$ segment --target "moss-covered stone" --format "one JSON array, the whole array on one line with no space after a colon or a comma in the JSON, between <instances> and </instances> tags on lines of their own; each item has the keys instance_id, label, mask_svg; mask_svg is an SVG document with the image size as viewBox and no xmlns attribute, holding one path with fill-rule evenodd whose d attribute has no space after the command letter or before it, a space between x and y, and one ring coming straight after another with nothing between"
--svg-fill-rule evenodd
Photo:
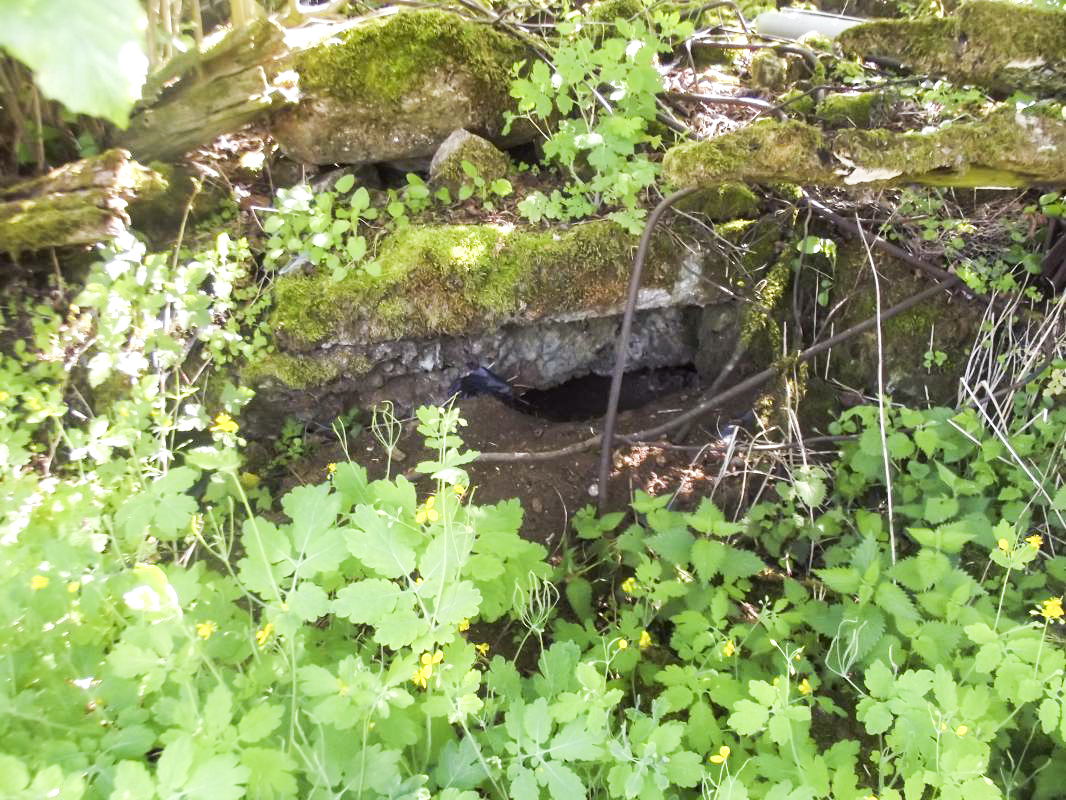
<instances>
[{"instance_id":1,"label":"moss-covered stone","mask_svg":"<svg viewBox=\"0 0 1066 800\"><path fill-rule=\"evenodd\" d=\"M967 356L981 321L980 309L957 299L953 300L946 293L884 322L881 328L883 351L878 351L877 330L872 329L835 347L829 361L830 378L865 393L876 393L878 362L883 359L886 390L901 402L953 402L959 379L965 368ZM875 316L877 312L877 298L870 274L869 256L861 242L846 242L839 245L831 301L848 298L836 327L843 329ZM914 274L910 268L878 253L875 257L882 275L880 307L886 309L925 288L928 279ZM945 352L947 358L943 364L927 369L923 367L924 355L931 348Z\"/></svg>"},{"instance_id":2,"label":"moss-covered stone","mask_svg":"<svg viewBox=\"0 0 1066 800\"><path fill-rule=\"evenodd\" d=\"M302 97L299 106L281 111L274 117L272 130L286 152L307 163L365 163L396 159L429 157L451 132L462 127L497 140L502 139L503 111L515 108L509 93L510 71L514 63L528 57L527 48L517 39L444 10L427 9L416 11L403 11L359 24L318 47L303 51L295 60ZM520 142L530 134L516 129L510 138Z\"/></svg>"},{"instance_id":3,"label":"moss-covered stone","mask_svg":"<svg viewBox=\"0 0 1066 800\"><path fill-rule=\"evenodd\" d=\"M463 184L473 184L473 177L467 175L462 162L467 161L476 171L477 177L489 184L493 181L506 177L512 166L509 157L486 140L466 131L457 131L447 138L435 155L430 166L430 176L432 185L447 188L454 197Z\"/></svg>"},{"instance_id":4,"label":"moss-covered stone","mask_svg":"<svg viewBox=\"0 0 1066 800\"><path fill-rule=\"evenodd\" d=\"M898 59L913 71L946 76L959 83L978 84L996 92L1021 90L1060 95L1066 94L1066 13L993 0L975 0L961 5L955 14L944 19L880 20L850 28L837 39L844 51Z\"/></svg>"},{"instance_id":5,"label":"moss-covered stone","mask_svg":"<svg viewBox=\"0 0 1066 800\"><path fill-rule=\"evenodd\" d=\"M624 296L636 238L610 221L595 221L560 232L463 225L411 226L386 238L378 253L383 272L377 279L358 274L334 284L327 275L287 276L277 279L272 328L286 351L306 351L325 341L365 344L408 338L464 334L518 320L533 321L551 315L602 310L618 305ZM665 238L659 241L645 269L643 287L672 287L679 268L667 260Z\"/></svg>"},{"instance_id":6,"label":"moss-covered stone","mask_svg":"<svg viewBox=\"0 0 1066 800\"><path fill-rule=\"evenodd\" d=\"M342 370L341 366L319 356L312 358L296 356L282 353L273 353L245 367L242 371L241 376L244 382L253 385L258 385L268 380L273 380L288 388L297 389L305 389L326 384L339 376ZM358 374L359 370L350 361L343 367L348 374ZM370 365L366 364L364 371L368 370Z\"/></svg>"},{"instance_id":7,"label":"moss-covered stone","mask_svg":"<svg viewBox=\"0 0 1066 800\"><path fill-rule=\"evenodd\" d=\"M839 128L848 127L869 128L874 126L883 119L886 102L884 93L879 91L835 93L827 95L818 105L816 114L828 127Z\"/></svg>"},{"instance_id":8,"label":"moss-covered stone","mask_svg":"<svg viewBox=\"0 0 1066 800\"><path fill-rule=\"evenodd\" d=\"M768 49L756 51L752 58L750 66L751 83L754 87L776 92L782 90L788 82L789 66L788 61Z\"/></svg>"},{"instance_id":9,"label":"moss-covered stone","mask_svg":"<svg viewBox=\"0 0 1066 800\"><path fill-rule=\"evenodd\" d=\"M740 219L749 219L757 216L759 208L759 198L748 186L742 183L731 182L705 189L680 201L677 205L680 210L700 212L714 222L723 222Z\"/></svg>"},{"instance_id":10,"label":"moss-covered stone","mask_svg":"<svg viewBox=\"0 0 1066 800\"><path fill-rule=\"evenodd\" d=\"M491 28L465 20L450 12L428 9L419 11L404 11L354 27L338 37L337 41L305 52L296 63L301 77L301 88L326 93L339 100L364 103L369 99L384 107L399 110L398 105L410 89L438 71L460 66L469 71L487 92L506 93L510 66L525 54L517 41Z\"/></svg>"}]
</instances>

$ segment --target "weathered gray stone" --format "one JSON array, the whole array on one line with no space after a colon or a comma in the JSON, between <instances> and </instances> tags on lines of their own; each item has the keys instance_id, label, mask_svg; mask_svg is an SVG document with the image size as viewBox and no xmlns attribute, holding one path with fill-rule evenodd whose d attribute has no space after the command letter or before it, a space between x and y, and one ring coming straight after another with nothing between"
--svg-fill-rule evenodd
<instances>
[{"instance_id":1,"label":"weathered gray stone","mask_svg":"<svg viewBox=\"0 0 1066 800\"><path fill-rule=\"evenodd\" d=\"M471 183L473 179L464 172L462 165L463 160L469 163L477 170L478 176L488 184L495 180L506 177L511 167L511 163L509 157L484 138L463 129L458 129L448 136L435 153L429 168L430 181L435 185L447 188L454 196L462 185Z\"/></svg>"},{"instance_id":2,"label":"weathered gray stone","mask_svg":"<svg viewBox=\"0 0 1066 800\"><path fill-rule=\"evenodd\" d=\"M299 54L295 61L301 95L300 103L273 116L272 133L285 152L295 159L314 164L357 164L431 157L448 135L459 128L475 131L500 144L514 144L531 139L532 131L519 125L509 136L503 136L504 111L515 109L509 94L510 68L528 55L522 43L493 29L438 10L397 12L353 27L323 44Z\"/></svg>"}]
</instances>

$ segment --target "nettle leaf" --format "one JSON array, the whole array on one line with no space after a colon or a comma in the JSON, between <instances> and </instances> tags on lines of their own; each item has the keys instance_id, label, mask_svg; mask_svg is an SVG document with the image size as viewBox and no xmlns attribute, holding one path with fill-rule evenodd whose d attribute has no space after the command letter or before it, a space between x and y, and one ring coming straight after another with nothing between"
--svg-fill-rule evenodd
<instances>
[{"instance_id":1,"label":"nettle leaf","mask_svg":"<svg viewBox=\"0 0 1066 800\"><path fill-rule=\"evenodd\" d=\"M888 582L879 583L875 592L874 599L880 608L899 619L912 621L920 619L920 615L915 608L910 598L904 590L895 584Z\"/></svg>"},{"instance_id":2,"label":"nettle leaf","mask_svg":"<svg viewBox=\"0 0 1066 800\"><path fill-rule=\"evenodd\" d=\"M703 534L721 537L731 536L741 532L744 527L741 523L729 522L721 511L710 499L705 497L701 501L696 511L687 515L687 524L693 529Z\"/></svg>"}]
</instances>

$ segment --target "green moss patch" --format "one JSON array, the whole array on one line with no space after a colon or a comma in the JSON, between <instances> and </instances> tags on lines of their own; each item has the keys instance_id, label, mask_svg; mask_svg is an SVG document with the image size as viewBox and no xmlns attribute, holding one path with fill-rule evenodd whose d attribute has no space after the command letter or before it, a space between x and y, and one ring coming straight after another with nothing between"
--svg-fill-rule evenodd
<instances>
[{"instance_id":1,"label":"green moss patch","mask_svg":"<svg viewBox=\"0 0 1066 800\"><path fill-rule=\"evenodd\" d=\"M374 104L396 111L400 100L438 71L450 71L458 67L469 73L484 91L493 95L504 108L510 103L507 93L509 71L513 63L526 55L524 47L516 40L490 28L464 20L454 14L437 10L400 12L353 28L339 36L336 42L307 51L297 62L302 88L331 96L338 100Z\"/></svg>"},{"instance_id":2,"label":"green moss patch","mask_svg":"<svg viewBox=\"0 0 1066 800\"><path fill-rule=\"evenodd\" d=\"M323 275L281 277L276 283L273 331L284 349L305 352L326 341L363 344L407 338L467 334L517 320L534 321L549 315L605 310L622 303L637 239L611 221L595 221L558 232L487 226L450 225L412 226L387 237L378 253L383 272L378 279L356 274L336 284ZM667 237L660 238L644 273L644 287L672 287L678 276Z\"/></svg>"},{"instance_id":3,"label":"green moss patch","mask_svg":"<svg viewBox=\"0 0 1066 800\"><path fill-rule=\"evenodd\" d=\"M837 40L845 51L898 59L915 72L944 75L957 82L981 85L993 91L1006 93L1017 89L1061 95L1066 92L1066 13L991 0L977 0L963 4L952 17L932 20L881 20L847 29Z\"/></svg>"}]
</instances>

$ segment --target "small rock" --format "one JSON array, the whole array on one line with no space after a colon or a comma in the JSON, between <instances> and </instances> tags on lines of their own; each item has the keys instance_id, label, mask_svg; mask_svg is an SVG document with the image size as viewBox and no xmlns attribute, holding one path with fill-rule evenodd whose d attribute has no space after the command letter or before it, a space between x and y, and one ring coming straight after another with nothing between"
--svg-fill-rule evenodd
<instances>
[{"instance_id":1,"label":"small rock","mask_svg":"<svg viewBox=\"0 0 1066 800\"><path fill-rule=\"evenodd\" d=\"M487 140L464 129L459 129L452 132L439 147L434 155L429 168L430 181L435 185L446 187L454 196L463 184L473 183L473 179L464 172L461 162L466 161L475 167L479 177L488 184L495 180L506 176L511 167L510 158Z\"/></svg>"},{"instance_id":2,"label":"small rock","mask_svg":"<svg viewBox=\"0 0 1066 800\"><path fill-rule=\"evenodd\" d=\"M544 503L539 497L535 496L530 500L530 508L532 512L538 514L543 512L544 508Z\"/></svg>"}]
</instances>

